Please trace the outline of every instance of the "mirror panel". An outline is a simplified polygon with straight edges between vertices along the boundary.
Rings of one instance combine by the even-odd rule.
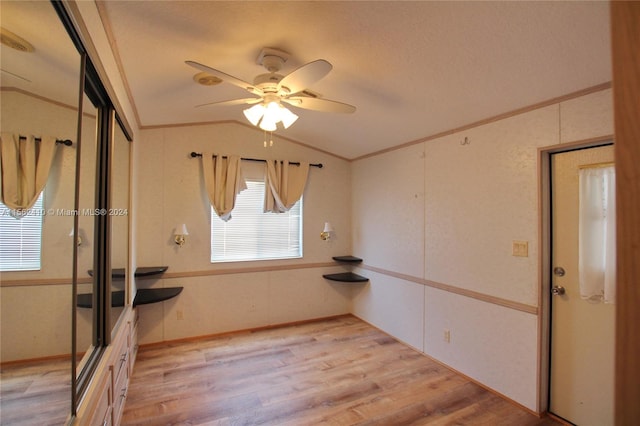
[[[70,233],[73,228],[76,161],[77,108],[80,70],[80,55],[70,39],[51,3],[42,1],[4,1],[0,2],[0,21],[3,31],[7,30],[25,40],[34,48],[32,52],[13,49],[4,44],[0,46],[1,67],[0,78],[1,102],[0,129],[5,133],[45,138],[49,136],[73,141],[73,146],[57,145],[43,195],[43,210],[30,214],[40,214],[42,219],[40,261],[39,270],[2,272],[0,278],[0,360],[2,364],[0,409],[3,424],[19,424],[26,421],[32,424],[63,424],[69,415],[71,403],[71,347],[72,277],[74,240]],[[0,229],[0,240],[6,234]]]
[[[95,330],[95,296],[96,280],[93,273],[94,269],[95,235],[96,178],[97,156],[97,109],[85,93],[83,98],[82,135],[80,145],[79,191],[78,220],[78,233],[80,237],[80,243],[77,248],[77,273],[78,281],[77,286],[78,302],[76,306],[76,356],[77,362],[76,373],[78,377],[84,368],[97,343],[94,338]]]
[[[120,317],[129,298],[128,289],[129,269],[128,265],[129,253],[129,205],[130,183],[130,144],[119,125],[115,123],[111,172],[111,206],[109,210],[109,214],[111,221],[111,264],[113,269],[111,285],[112,303],[110,328],[112,332]]]

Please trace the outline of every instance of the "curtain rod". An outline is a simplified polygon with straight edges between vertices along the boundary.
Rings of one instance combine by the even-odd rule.
[[[56,144],[62,144],[66,146],[72,146],[73,142],[69,139],[61,140],[63,139],[56,139]],[[19,135],[19,139],[25,139],[26,141],[27,137],[25,136]],[[36,138],[33,139],[38,142],[41,142],[41,138],[36,137]]]
[[[268,161],[263,159],[245,158],[244,157],[240,160],[249,161],[260,162],[264,162]],[[190,154],[191,158],[202,157],[202,153],[191,152]],[[315,164],[309,164],[310,166],[319,168],[323,168],[323,164],[321,163],[317,163]],[[289,164],[296,165],[300,165],[300,163],[298,162],[289,162]],[[227,156],[223,156],[222,158],[227,158]],[[215,153],[212,157],[216,157]]]

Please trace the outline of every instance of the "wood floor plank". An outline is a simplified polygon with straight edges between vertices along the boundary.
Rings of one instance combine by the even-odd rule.
[[[549,418],[541,419],[455,373],[353,316],[335,318],[280,328],[238,333],[169,345],[139,348],[122,420],[122,425],[292,425],[450,425],[551,425],[558,424]]]
[[[71,369],[70,359],[51,360],[16,363],[2,366],[0,373],[0,424],[4,425],[21,426],[63,425],[71,410]]]

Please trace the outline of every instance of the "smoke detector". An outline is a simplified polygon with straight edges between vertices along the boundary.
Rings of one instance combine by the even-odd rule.
[[[194,81],[201,85],[208,86],[213,86],[221,83],[222,81],[221,79],[205,72],[201,72],[196,74],[195,74],[193,78]]]
[[[0,28],[0,41],[2,44],[19,51],[26,52],[32,52],[35,50],[32,44],[27,41],[14,33],[4,28]]]

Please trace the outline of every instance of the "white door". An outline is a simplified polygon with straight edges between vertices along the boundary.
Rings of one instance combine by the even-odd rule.
[[[550,382],[550,412],[579,426],[602,426],[613,425],[614,391],[614,363],[615,305],[588,301],[580,298],[578,276],[578,249],[579,169],[586,167],[596,167],[605,163],[613,163],[613,145],[554,154],[551,159],[552,187],[552,268]]]

